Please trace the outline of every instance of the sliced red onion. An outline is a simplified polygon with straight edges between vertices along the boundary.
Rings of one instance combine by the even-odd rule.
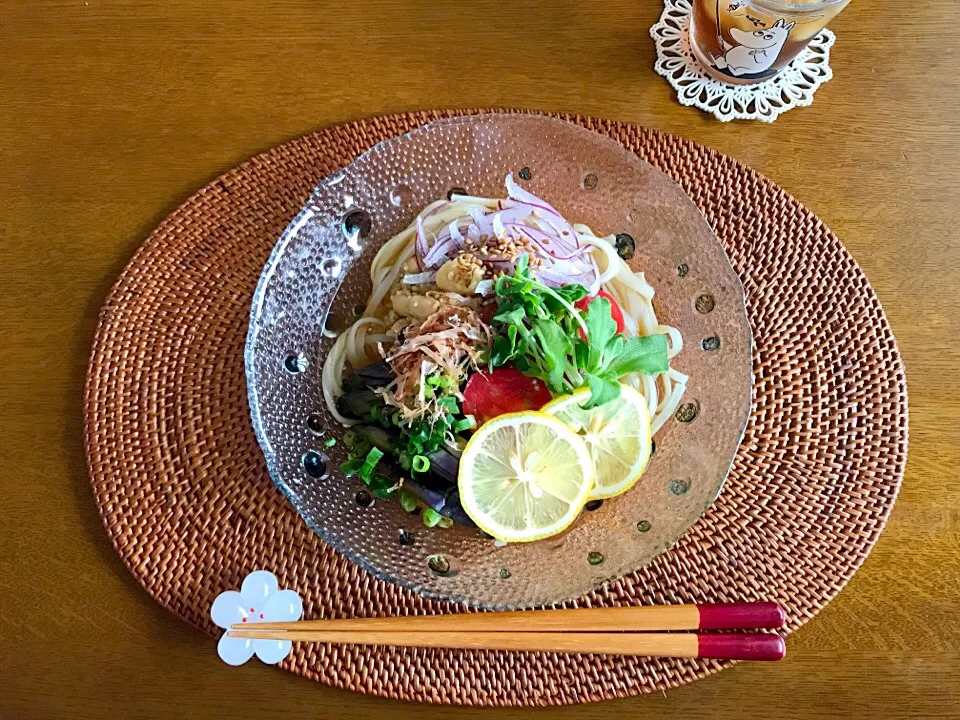
[[[571,252],[581,247],[577,233],[573,228],[563,217],[558,215],[552,216],[545,213],[538,212],[531,215],[531,221],[540,229],[549,235],[555,236],[558,242],[564,245],[567,250]]]
[[[509,173],[506,178],[505,182],[509,198],[522,203],[536,207],[558,217],[562,217],[558,211],[542,199],[519,186],[513,179],[513,173]]]
[[[506,232],[506,227],[517,224],[524,220],[529,219],[531,211],[528,207],[522,206],[515,206],[491,213],[488,217],[492,220],[492,225],[494,233],[497,237],[503,236]]]
[[[482,208],[472,207],[467,209],[479,231],[481,236],[489,236],[494,234],[492,223],[492,219],[484,212]]]
[[[539,228],[517,224],[510,226],[516,228],[521,232],[536,246],[540,253],[555,261],[576,259],[581,257],[589,248],[583,245],[573,246],[559,239],[557,235],[548,233]]]
[[[436,256],[428,266],[429,270],[438,270],[447,262],[452,259],[451,250],[455,250],[452,244],[449,244],[443,252]]]
[[[522,188],[514,182],[511,173],[506,177],[506,185],[508,192],[508,197],[512,200],[538,210],[546,217],[551,217],[568,224],[565,218],[557,209],[541,198]]]
[[[456,242],[462,245],[464,238],[459,228],[460,219],[455,219],[457,220],[452,221],[448,227],[448,231],[452,239]]]
[[[529,207],[522,205],[511,205],[500,210],[496,213],[507,224],[512,223],[530,218],[533,212]]]
[[[561,258],[557,258],[546,246],[544,239],[538,239],[527,232],[527,228],[523,227],[520,231],[530,245],[532,245],[541,257],[556,259],[569,259],[567,256]]]
[[[437,206],[428,212],[422,215],[417,218],[417,228],[416,251],[417,262],[421,269],[429,267],[430,263],[426,260],[432,251],[440,252],[437,247],[444,238],[450,237],[450,226],[444,227],[438,235],[434,235],[433,243],[428,242],[427,232],[423,225],[423,221],[444,210],[454,203],[447,201]],[[455,220],[452,224],[460,222]],[[459,233],[459,226],[457,230]],[[462,238],[460,242],[462,245]]]
[[[591,256],[587,255],[570,260],[561,260],[545,263],[538,273],[538,278],[547,285],[559,285],[575,283],[581,284],[591,289],[598,285],[599,278],[596,265]]]
[[[415,283],[432,281],[438,268],[451,257],[463,249],[467,238],[477,243],[485,237],[525,239],[542,263],[538,275],[545,284],[556,286],[573,283],[581,283],[595,290],[599,275],[596,265],[589,253],[589,246],[582,244],[573,228],[559,212],[548,203],[518,185],[511,174],[505,179],[509,200],[498,201],[495,211],[472,205],[466,208],[470,223],[466,216],[456,219],[440,230],[430,243],[422,221],[452,204],[445,202],[418,219],[416,244],[418,265],[425,272],[404,276],[404,282]],[[484,258],[483,263],[496,270],[513,272],[516,262],[502,258]],[[469,223],[465,228],[460,227],[465,221]],[[431,275],[431,280],[422,280]]]
[[[545,201],[513,183],[512,175],[508,175],[507,180],[508,193],[512,201],[535,210],[531,214],[535,220],[541,220],[554,229],[565,238],[569,239],[579,245],[576,234],[569,222],[554,208]]]
[[[589,295],[595,295],[599,288],[599,273],[595,263],[591,257],[588,261],[587,267],[580,274],[573,274],[573,272],[561,272],[561,276],[566,278],[566,284],[575,283],[580,284],[586,287]]]
[[[553,287],[559,287],[572,284],[581,284],[589,289],[593,288],[596,278],[595,274],[589,273],[571,273],[555,268],[541,269],[537,274],[538,280],[546,285]]]
[[[442,229],[438,234],[432,246],[423,258],[424,266],[431,269],[438,267],[464,248],[465,239],[459,226],[466,218],[458,218]]]
[[[494,235],[499,238],[508,235],[502,219],[499,212],[493,215],[493,225]]]
[[[461,248],[449,235],[444,234],[437,238],[434,244],[423,258],[424,264],[427,268],[431,268],[440,265],[448,259],[450,252]]]
[[[424,265],[423,261],[429,251],[429,244],[428,244],[422,218],[418,216],[417,221],[416,255],[419,267],[423,269]]]
[[[545,223],[556,229],[563,239],[568,239],[579,248],[579,241],[575,232],[570,224],[557,210],[544,200],[517,185],[510,173],[505,180],[509,198],[515,201],[541,211],[540,215]]]
[[[494,259],[484,258],[482,261],[484,265],[496,271],[502,271],[509,274],[512,274],[515,268],[515,264],[513,261],[504,259]]]

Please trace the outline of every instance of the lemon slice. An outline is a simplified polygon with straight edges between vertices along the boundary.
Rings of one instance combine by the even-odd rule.
[[[557,398],[542,408],[542,412],[556,416],[582,437],[589,448],[596,467],[596,482],[588,500],[610,498],[629,490],[638,480],[647,466],[651,451],[650,419],[646,400],[641,393],[629,386],[621,385],[621,393],[617,399],[586,411],[580,405],[590,396],[590,390],[582,388],[569,395]]]
[[[458,480],[461,504],[466,512],[482,530],[499,540],[507,542],[528,542],[552,536],[566,529],[578,516],[592,489],[595,475],[593,459],[585,442],[559,419],[541,412],[529,411],[502,415],[482,425],[471,438],[461,456]]]

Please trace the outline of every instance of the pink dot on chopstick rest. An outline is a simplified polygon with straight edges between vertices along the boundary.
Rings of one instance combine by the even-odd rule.
[[[246,621],[247,623],[247,618],[245,617],[241,619],[241,622],[245,623]]]
[[[786,618],[784,609],[776,602],[753,602],[751,603],[730,603],[697,605],[700,616],[699,621],[699,629],[777,629],[784,625]]]
[[[260,613],[259,618],[262,619],[264,618],[264,614],[262,613]]]

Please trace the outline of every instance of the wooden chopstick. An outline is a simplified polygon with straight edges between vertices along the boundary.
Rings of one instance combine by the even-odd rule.
[[[733,603],[729,604],[679,605],[455,614],[382,618],[240,623],[231,626],[230,635],[238,638],[363,645],[531,651],[746,660],[779,660],[786,654],[783,639],[773,634],[732,634],[656,633],[650,630],[772,629],[781,627],[786,619],[783,609],[777,603]]]
[[[781,660],[785,654],[784,640],[776,634],[613,633],[520,632],[487,632],[383,631],[259,630],[253,625],[240,630],[230,630],[230,636],[246,639],[279,640],[341,644],[436,648],[446,648],[628,655],[657,657],[706,658],[740,660]]]
[[[771,602],[750,603],[661,605],[655,606],[520,611],[356,619],[331,619],[290,622],[260,622],[249,624],[233,624],[232,630],[278,630],[339,632],[460,632],[465,633],[518,631],[527,632],[631,632],[677,630],[740,629],[775,629],[783,626],[786,614],[779,604]]]

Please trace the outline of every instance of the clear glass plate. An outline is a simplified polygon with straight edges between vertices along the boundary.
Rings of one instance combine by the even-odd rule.
[[[272,478],[305,520],[325,541],[375,575],[430,597],[501,609],[545,605],[573,599],[648,564],[693,525],[717,497],[737,451],[751,409],[751,337],[741,285],[721,245],[695,205],[672,180],[612,140],[561,120],[532,115],[483,115],[435,121],[404,136],[377,145],[341,171],[323,180],[279,241],[264,270],[253,301],[245,358],[252,421]],[[341,439],[342,429],[326,412],[321,389],[321,369],[333,338],[356,318],[370,292],[369,265],[381,244],[408,225],[422,208],[457,187],[475,195],[504,196],[504,177],[511,172],[573,222],[585,222],[599,235],[627,232],[637,244],[631,267],[643,271],[657,293],[653,301],[659,318],[682,331],[684,348],[671,365],[690,377],[680,410],[655,436],[655,453],[644,476],[632,490],[587,512],[562,536],[533,543],[500,547],[473,528],[429,529],[392,499],[366,504],[360,479],[347,479],[337,468],[346,459],[342,441],[326,449],[324,439]]]

